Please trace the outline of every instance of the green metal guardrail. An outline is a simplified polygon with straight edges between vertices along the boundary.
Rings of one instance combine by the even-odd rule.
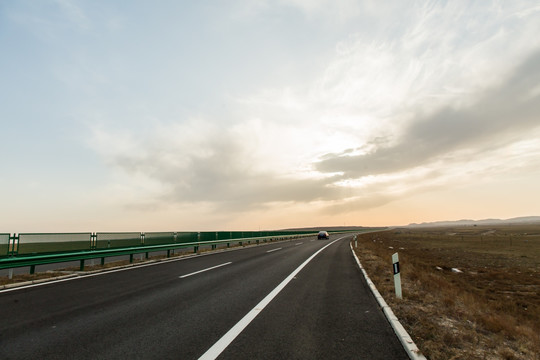
[[[263,242],[309,236],[315,236],[312,232],[291,232],[263,232],[267,236],[251,237],[236,237],[240,235],[260,235],[262,232],[240,232],[240,234],[229,232],[219,232],[139,233],[80,233],[58,234],[16,234],[12,236],[8,234],[0,234],[0,251],[6,251],[0,253],[0,269],[6,269],[30,266],[30,273],[34,274],[36,265],[73,261],[80,261],[80,271],[84,270],[85,260],[100,258],[102,266],[106,257],[130,255],[130,262],[133,262],[133,255],[145,253],[147,259],[149,252],[166,251],[169,258],[171,250],[180,248],[193,247],[194,252],[198,252],[201,245],[210,245],[213,250],[219,244],[226,243],[228,248],[232,243],[238,243],[239,245]],[[8,255],[2,257],[3,253]],[[229,234],[228,238],[225,234]],[[53,249],[57,251],[49,251]]]
[[[66,233],[38,233],[0,234],[0,258],[13,256],[47,254],[62,252],[67,252],[91,250],[99,250],[150,245],[161,245],[179,243],[233,239],[252,238],[270,236],[295,235],[300,231],[273,231],[243,232],[239,231],[229,232],[151,232],[147,233],[131,232]]]
[[[9,253],[10,235],[11,234],[7,234],[3,233],[1,234],[0,235],[0,258],[5,257],[7,257]]]
[[[12,251],[10,255],[14,256],[61,252],[68,252],[89,250],[91,249],[92,233],[22,233],[12,237]]]
[[[97,233],[95,242],[94,249],[98,250],[103,249],[132,247],[139,246],[143,244],[143,233],[137,232],[130,232],[128,233]]]
[[[216,249],[218,244],[225,244],[229,247],[236,242],[240,245],[278,240],[282,240],[300,237],[313,236],[317,234],[310,231],[233,231],[231,232],[160,232],[140,233],[136,232],[122,233],[44,233],[0,234],[0,269],[7,269],[30,266],[30,273],[34,274],[36,265],[74,261],[80,261],[80,270],[84,270],[85,260],[101,258],[102,266],[107,257],[126,255],[130,255],[130,262],[133,262],[133,255],[145,253],[147,259],[150,252],[166,251],[169,258],[172,250],[182,248],[193,247],[194,252],[198,252],[201,245],[210,245],[212,249]],[[333,233],[361,232],[366,230],[348,230],[338,231]]]

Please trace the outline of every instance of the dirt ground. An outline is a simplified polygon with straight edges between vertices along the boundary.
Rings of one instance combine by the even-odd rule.
[[[540,225],[493,226],[471,226],[451,228],[402,228],[383,232],[359,235],[356,253],[370,277],[427,359],[540,359],[540,233]],[[391,257],[395,251],[399,254],[403,296],[403,301],[395,297]]]

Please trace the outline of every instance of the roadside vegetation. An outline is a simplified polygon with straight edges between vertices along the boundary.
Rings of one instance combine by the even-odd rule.
[[[369,276],[424,355],[430,360],[467,359],[540,359],[540,225],[492,227],[474,226],[451,228],[405,228],[376,233],[359,234],[356,252]],[[402,301],[395,297],[391,257],[394,252],[399,252],[403,297]]]

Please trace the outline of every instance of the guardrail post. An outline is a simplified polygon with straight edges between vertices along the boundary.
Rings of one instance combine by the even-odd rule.
[[[101,266],[104,266],[105,264],[105,259],[103,256],[101,259]]]
[[[167,250],[167,258],[171,257],[170,256],[170,251],[172,250],[168,249]]]
[[[8,242],[8,256],[15,256],[18,254],[19,242],[19,234],[15,233],[12,235],[10,235]]]
[[[80,271],[84,271],[85,260],[83,259],[81,259],[80,262]]]
[[[133,263],[133,254],[130,254],[130,257],[129,262],[132,263]]]
[[[19,234],[15,234],[14,252],[14,255],[18,255],[18,253],[20,242],[20,236]]]
[[[90,248],[91,250],[95,250],[97,247],[97,234],[95,233],[91,233],[90,238]]]
[[[8,247],[7,256],[12,256],[13,251],[12,250],[13,246],[14,238],[16,234],[12,235],[10,234],[8,241]]]
[[[35,265],[31,265],[30,268],[30,273],[32,276],[35,272]]]

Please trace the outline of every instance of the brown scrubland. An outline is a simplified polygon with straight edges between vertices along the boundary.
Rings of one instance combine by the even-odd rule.
[[[359,234],[356,252],[369,276],[424,355],[429,359],[540,359],[540,225],[490,226],[471,226],[436,228],[400,228],[377,233]],[[403,296],[402,301],[395,297],[391,257],[394,252],[399,254]]]

